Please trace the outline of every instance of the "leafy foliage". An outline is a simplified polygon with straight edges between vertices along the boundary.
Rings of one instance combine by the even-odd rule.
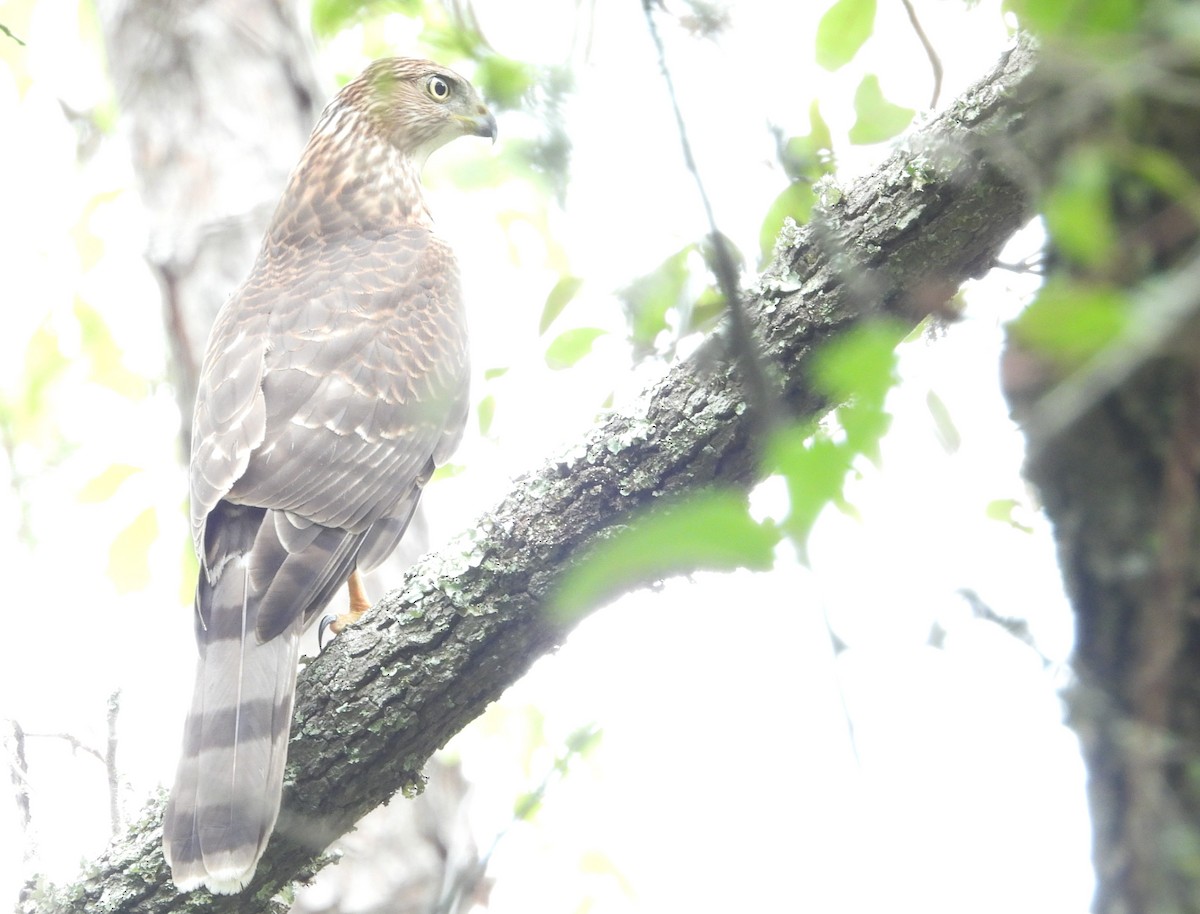
[[[1094,286],[1064,278],[1050,278],[1042,287],[1034,300],[1009,327],[1013,337],[1025,346],[1069,369],[1079,367],[1118,339],[1128,327],[1130,311],[1126,294],[1114,287]]]
[[[561,332],[548,346],[545,357],[547,365],[554,370],[563,370],[571,367],[590,352],[595,341],[608,332],[601,328],[591,327],[578,327]]]
[[[867,145],[886,141],[902,133],[910,124],[915,114],[915,110],[890,103],[884,96],[877,75],[867,75],[862,79],[855,94],[854,105],[856,119],[848,134],[850,142],[859,145]]]
[[[1134,28],[1142,15],[1145,5],[1141,0],[1006,0],[1005,7],[1017,15],[1023,26],[1046,36],[1095,37],[1120,34]]]
[[[697,495],[678,504],[653,507],[633,524],[596,544],[587,557],[562,576],[554,602],[554,611],[569,619],[633,585],[653,582],[668,576],[700,569],[731,570],[738,567],[764,570],[772,566],[774,548],[780,536],[771,523],[757,524],[749,515],[745,495],[739,492],[714,491]]]
[[[876,0],[837,0],[822,17],[818,25],[816,40],[816,62],[826,70],[836,70],[848,63],[858,52],[874,30],[876,11]]]

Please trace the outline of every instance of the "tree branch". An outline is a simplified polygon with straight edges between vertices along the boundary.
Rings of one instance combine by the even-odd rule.
[[[320,850],[397,791],[417,791],[426,759],[564,638],[573,623],[550,612],[557,580],[592,544],[654,502],[713,486],[749,486],[758,475],[742,383],[724,331],[719,332],[632,407],[607,419],[574,448],[514,482],[511,492],[444,551],[422,559],[360,624],[349,629],[301,672],[282,817],[248,893],[230,898],[175,894],[159,849],[162,797],[73,886],[60,891],[30,890],[21,909],[26,912],[282,912],[287,906],[274,896],[321,866]],[[828,407],[806,380],[809,358],[821,345],[864,320],[887,314],[913,323],[940,309],[965,279],[985,273],[1008,238],[1030,216],[1030,190],[1021,183],[1021,162],[1045,154],[1044,137],[1073,127],[1058,113],[1035,129],[1025,122],[1040,101],[1031,48],[1024,44],[1004,57],[991,76],[911,138],[880,167],[803,227],[784,229],[772,264],[745,302],[773,393],[795,417],[815,417]]]

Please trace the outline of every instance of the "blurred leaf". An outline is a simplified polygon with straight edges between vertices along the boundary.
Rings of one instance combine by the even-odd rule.
[[[789,495],[789,512],[782,526],[795,545],[802,558],[805,554],[807,538],[820,513],[830,504],[844,505],[843,491],[846,477],[852,466],[854,453],[845,445],[836,443],[824,435],[813,435],[801,424],[779,430],[771,438],[767,446],[766,465],[784,477]]]
[[[480,435],[487,436],[490,430],[494,417],[496,403],[494,395],[488,394],[479,401],[477,408],[477,413]]]
[[[846,436],[846,443],[852,451],[878,463],[880,442],[890,425],[891,417],[884,408],[887,395],[897,381],[895,348],[906,332],[900,324],[883,320],[874,320],[857,327],[826,344],[814,355],[813,382],[838,405],[835,415]]]
[[[80,327],[84,351],[91,361],[90,379],[130,399],[140,399],[148,393],[148,384],[145,378],[125,367],[122,354],[105,321],[100,313],[81,299],[76,298],[74,312]]]
[[[1110,201],[1111,174],[1108,158],[1104,151],[1092,145],[1075,151],[1066,161],[1060,171],[1061,177],[1044,201],[1043,214],[1047,229],[1057,247],[1069,258],[1088,267],[1097,268],[1109,261],[1118,241]]]
[[[585,557],[567,571],[560,583],[552,609],[568,620],[626,588],[701,569],[726,570],[741,568],[764,570],[771,568],[779,533],[770,522],[759,524],[750,516],[745,493],[722,490],[703,492],[671,506],[655,507],[629,525],[597,543]]]
[[[950,412],[942,398],[933,390],[928,390],[926,398],[926,403],[933,421],[937,437],[944,450],[949,454],[955,454],[961,446],[962,439]]]
[[[548,295],[539,322],[539,334],[543,334],[578,292],[584,282],[582,278],[568,275],[560,278]]]
[[[1076,367],[1094,356],[1122,335],[1130,320],[1127,298],[1120,290],[1105,286],[1085,286],[1060,277],[1052,277],[1045,282],[1031,303],[1008,327],[1018,342],[1068,367]]]
[[[1026,524],[1019,521],[1016,516],[1017,512],[1024,510],[1024,506],[1016,499],[997,499],[988,503],[985,510],[986,516],[990,519],[1002,522],[1024,533],[1033,533],[1033,528]]]
[[[915,114],[914,109],[898,106],[886,100],[882,93],[878,77],[874,75],[866,75],[856,90],[854,104],[856,119],[848,133],[849,140],[856,145],[865,145],[882,142],[898,135],[907,128]]]
[[[876,14],[876,0],[838,0],[824,14],[818,24],[816,34],[816,61],[822,68],[832,71],[842,67],[852,59],[872,33]]]
[[[763,260],[767,260],[773,253],[775,242],[784,224],[785,218],[790,217],[799,224],[807,223],[815,201],[815,195],[811,185],[802,181],[795,181],[784,189],[771,205],[763,221],[760,231],[760,247]]]
[[[191,537],[187,536],[182,539],[183,550],[181,557],[179,585],[180,585],[179,598],[181,605],[189,606],[193,603],[199,571],[199,562],[194,549]],[[189,511],[188,503],[185,498],[181,506],[182,513],[186,516]]]
[[[128,525],[117,534],[109,550],[108,575],[113,582],[118,593],[123,594],[143,589],[148,585],[151,577],[149,561],[149,551],[157,537],[159,529],[156,510],[152,507],[143,511]]]
[[[313,32],[316,37],[325,38],[331,37],[360,21],[369,14],[374,17],[381,17],[385,14],[395,12],[415,19],[421,16],[424,6],[423,0],[373,0],[313,0],[310,15],[310,20]]]
[[[581,327],[565,331],[553,340],[547,348],[545,357],[547,365],[554,370],[561,370],[571,367],[590,352],[596,339],[606,334],[605,330],[592,327]]]
[[[25,384],[23,397],[20,402],[20,409],[14,418],[20,427],[37,421],[42,415],[49,387],[59,379],[70,363],[61,352],[57,335],[46,321],[34,331],[26,345],[23,379]]]
[[[483,376],[485,380],[493,380],[501,377],[509,371],[509,367],[498,367],[488,369],[483,372]]]
[[[455,477],[464,472],[466,468],[463,464],[455,463],[446,463],[437,467],[431,477],[431,481],[436,481]]]
[[[534,70],[527,64],[496,54],[489,54],[478,61],[473,81],[485,97],[499,108],[510,109],[519,107],[525,94],[534,84]]]
[[[777,135],[777,155],[786,174],[792,181],[805,180],[811,183],[822,175],[834,173],[833,143],[830,130],[820,111],[818,101],[814,99],[809,105],[809,116],[810,130],[808,134],[792,136],[785,140]]]
[[[0,23],[0,33],[2,33],[17,44],[23,47],[25,46],[25,42],[18,37],[6,26],[2,23]]]
[[[874,320],[861,324],[824,345],[814,356],[813,379],[817,386],[834,401],[840,403],[852,398],[864,398],[880,404],[896,380],[896,347],[904,335],[905,329],[900,323],[884,320]]]
[[[588,875],[606,877],[612,880],[628,898],[632,899],[636,897],[636,890],[627,877],[623,874],[609,855],[598,850],[593,849],[584,852],[579,861],[580,870]]]
[[[104,238],[92,229],[92,222],[96,211],[122,195],[123,191],[118,189],[97,193],[90,197],[85,204],[77,220],[70,230],[80,261],[81,266],[84,271],[92,269],[103,257],[105,246]]]
[[[565,740],[565,745],[567,757],[575,755],[583,757],[591,754],[602,741],[603,730],[593,723],[590,723],[571,732]]]
[[[1140,0],[1007,0],[1003,6],[1017,15],[1023,27],[1044,35],[1063,35],[1071,38],[1107,35],[1128,32],[1135,28],[1143,12],[1144,3]]]
[[[689,277],[688,258],[698,247],[694,244],[689,244],[667,258],[652,271],[636,279],[617,293],[625,308],[636,353],[640,356],[653,351],[656,337],[668,327],[666,318],[669,311],[682,304]]]
[[[707,286],[694,301],[690,310],[690,320],[688,326],[684,328],[685,332],[709,331],[724,313],[725,309],[725,300],[718,289],[713,286]]]
[[[85,503],[96,503],[104,501],[112,497],[124,481],[136,474],[142,472],[143,468],[125,464],[113,464],[87,482],[77,495],[79,501]]]

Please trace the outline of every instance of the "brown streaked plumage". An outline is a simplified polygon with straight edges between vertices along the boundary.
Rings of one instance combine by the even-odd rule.
[[[164,851],[178,889],[236,893],[250,881],[278,816],[301,634],[355,570],[377,566],[399,542],[432,470],[458,445],[467,409],[468,366],[465,325],[454,255],[435,233],[420,190],[420,169],[429,153],[460,135],[496,136],[495,121],[466,79],[429,61],[397,58],[377,61],[341,91],[324,112],[279,204],[253,270],[220,312],[208,342],[194,414],[190,481],[192,533],[201,568],[195,603],[199,663],[178,772],[164,818]]]

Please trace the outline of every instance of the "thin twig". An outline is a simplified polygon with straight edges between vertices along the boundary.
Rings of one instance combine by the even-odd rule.
[[[670,71],[666,61],[665,49],[653,16],[654,0],[643,0],[643,8],[649,31],[656,49],[659,65],[666,84],[687,169],[693,177],[707,218],[714,253],[713,266],[721,293],[727,303],[730,317],[731,340],[743,374],[747,407],[760,431],[769,430],[774,424],[776,409],[775,398],[770,395],[767,380],[749,324],[742,308],[738,272],[724,236],[718,228],[707,192],[695,161]]]
[[[28,764],[25,749],[25,739],[26,735],[18,721],[10,719],[12,733],[9,766],[22,831],[27,831],[31,823],[30,796],[28,781]],[[6,744],[11,741],[6,739]]]
[[[105,763],[105,755],[97,749],[84,743],[80,739],[69,733],[49,733],[25,732],[25,737],[29,739],[58,739],[69,743],[74,751],[81,751],[94,757],[102,763]]]
[[[117,725],[120,709],[121,689],[112,691],[108,699],[106,720],[107,726],[107,740],[104,760],[108,779],[110,822],[111,832],[115,837],[122,829],[119,799],[119,773],[117,763]]]
[[[943,78],[943,67],[939,57],[921,24],[914,8],[910,0],[901,0],[904,6],[911,24],[927,55],[934,77],[934,86],[929,107],[934,109],[939,101]]]

